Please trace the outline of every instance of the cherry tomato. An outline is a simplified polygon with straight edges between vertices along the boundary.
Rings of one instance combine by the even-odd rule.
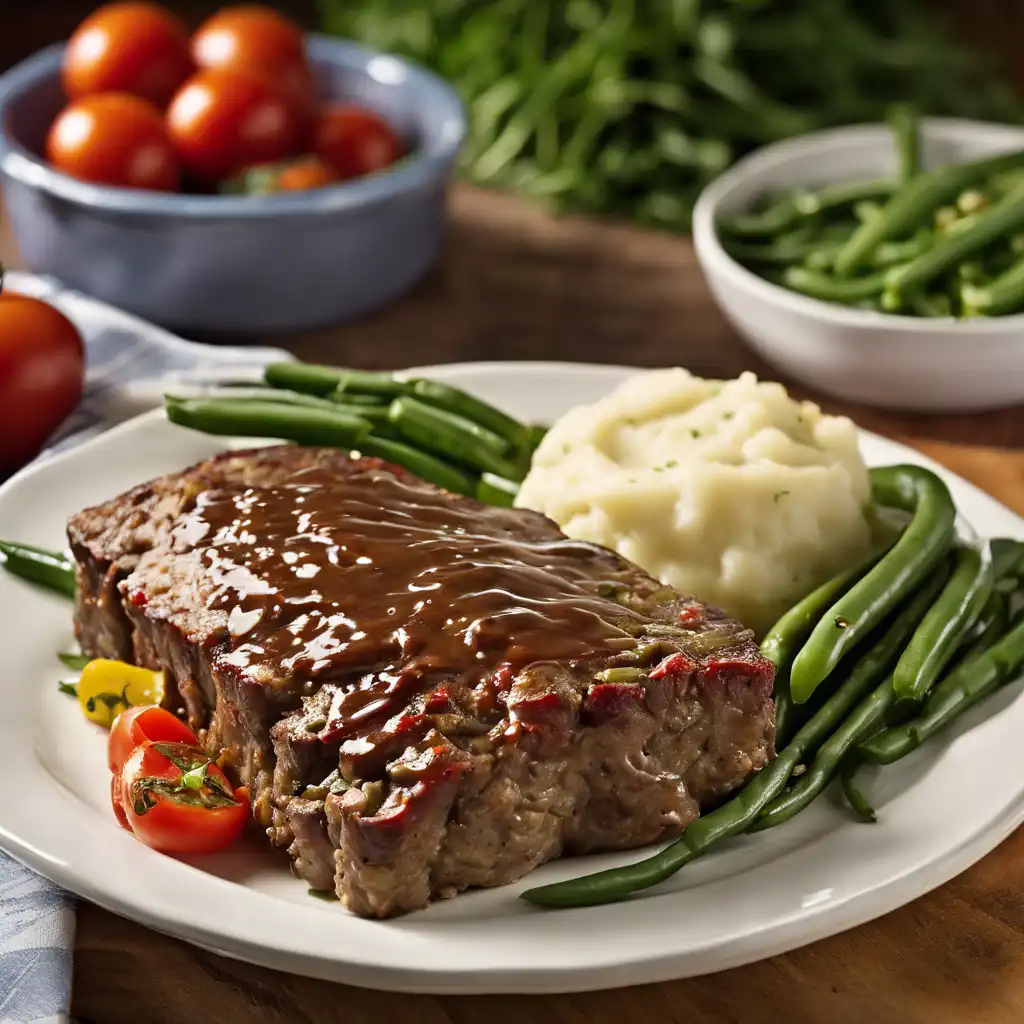
[[[323,187],[338,180],[334,171],[316,156],[304,156],[291,161],[275,164],[259,165],[245,170],[242,175],[223,184],[221,191],[230,194],[266,195],[280,192],[301,191]]]
[[[170,134],[185,167],[199,179],[212,183],[231,178],[250,165],[279,161],[294,154],[298,149],[302,134],[301,119],[279,86],[253,73],[233,68],[220,68],[199,71],[187,81],[171,102],[166,116]]]
[[[322,110],[316,126],[314,150],[327,163],[332,166],[341,178],[346,179],[378,171],[392,164],[402,155],[403,147],[395,131],[374,112],[358,107],[335,105]]]
[[[193,69],[186,28],[178,18],[157,4],[140,2],[127,2],[104,5],[84,20],[70,38],[64,53],[62,76],[65,92],[71,100],[105,92],[126,92],[144,98],[163,108]]]
[[[234,790],[220,769],[198,748],[187,744],[145,741],[132,751],[121,770],[122,804],[128,824],[137,838],[154,849],[171,854],[198,854],[214,852],[231,844],[241,834],[249,814],[248,794],[244,788]]]
[[[123,796],[121,786],[121,776],[119,771],[111,775],[111,801],[114,814],[116,819],[121,827],[130,832],[131,828],[128,822],[123,803]]]
[[[108,765],[112,773],[119,774],[126,760],[136,746],[146,741],[174,742],[197,746],[198,742],[192,730],[172,713],[158,705],[142,705],[131,707],[119,714],[112,724],[108,740]]]
[[[200,68],[234,67],[257,71],[276,81],[292,99],[301,113],[312,114],[314,99],[313,79],[307,62],[301,29],[287,18],[271,8],[259,5],[239,5],[223,9],[204,22],[191,38],[191,57]]]
[[[338,180],[334,170],[317,156],[306,156],[298,159],[282,167],[276,181],[277,191],[303,191],[323,187]]]
[[[76,328],[62,313],[44,302],[5,291],[0,297],[0,472],[16,468],[38,453],[45,441],[72,411],[81,397],[84,378],[84,352],[81,338]]]
[[[139,189],[174,191],[181,185],[179,163],[160,113],[150,102],[125,93],[105,93],[76,101],[65,107],[51,127],[46,143],[46,158],[61,171],[82,181]]]

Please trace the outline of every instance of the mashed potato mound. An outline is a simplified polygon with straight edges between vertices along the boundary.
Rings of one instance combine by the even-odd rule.
[[[539,448],[515,504],[543,512],[558,523],[567,535],[612,548],[667,584],[720,607],[762,633],[791,605],[821,582],[867,555],[871,540],[869,521],[870,485],[854,425],[849,419],[824,415],[816,404],[791,400],[781,384],[761,382],[750,372],[732,381],[701,380],[681,368],[641,373],[595,404],[572,409],[553,426]]]

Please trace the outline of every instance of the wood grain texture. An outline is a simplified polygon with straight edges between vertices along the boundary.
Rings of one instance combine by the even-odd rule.
[[[1024,1019],[1024,836],[1022,830],[973,868],[936,892],[878,921],[793,953],[719,975],[614,992],[550,997],[419,997],[370,992],[269,972],[184,945],[85,904],[79,908],[73,1011],[84,1024],[234,1024],[397,1024],[414,1020],[421,1024],[719,1024],[864,1024],[1017,1024]],[[680,363],[703,375],[731,376],[747,368],[770,375],[721,318],[705,288],[691,248],[685,240],[642,232],[621,225],[577,220],[556,221],[514,199],[459,187],[454,191],[451,238],[441,267],[403,302],[357,324],[298,337],[257,340],[283,344],[305,359],[372,367],[480,359],[563,359],[653,366]],[[829,410],[851,412],[863,425],[915,445],[1024,514],[1024,407],[976,416],[907,416],[850,408],[822,399]],[[12,242],[0,234],[0,258],[16,266]]]

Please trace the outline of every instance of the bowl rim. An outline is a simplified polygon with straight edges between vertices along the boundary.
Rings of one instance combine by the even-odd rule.
[[[65,42],[58,42],[43,48],[0,75],[0,175],[76,205],[108,213],[194,219],[266,219],[304,214],[312,216],[363,208],[426,186],[446,177],[467,132],[466,110],[454,88],[437,75],[401,57],[323,34],[306,34],[307,50],[311,63],[335,64],[379,79],[403,76],[401,87],[428,94],[439,106],[443,115],[436,129],[436,139],[429,147],[415,151],[394,169],[310,191],[259,196],[187,195],[85,183],[60,172],[24,147],[7,132],[4,115],[9,104],[45,80],[59,75]]]
[[[811,162],[823,149],[845,144],[852,148],[891,139],[890,131],[884,123],[873,122],[822,129],[764,146],[745,156],[703,189],[694,207],[692,232],[695,251],[706,275],[728,278],[731,284],[796,315],[850,327],[898,329],[913,334],[933,334],[937,330],[999,336],[1024,330],[1024,313],[988,318],[918,317],[843,306],[798,293],[764,279],[735,260],[720,242],[716,224],[718,210],[736,189],[777,166],[801,158]],[[921,119],[922,131],[934,138],[965,141],[1002,136],[1024,148],[1024,126],[957,118],[926,117]]]

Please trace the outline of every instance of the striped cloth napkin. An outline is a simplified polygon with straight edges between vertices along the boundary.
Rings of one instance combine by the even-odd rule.
[[[130,315],[60,286],[55,280],[11,272],[4,277],[4,289],[45,299],[61,310],[75,323],[84,338],[87,352],[86,393],[78,409],[61,428],[41,458],[74,445],[159,403],[165,390],[184,391],[225,378],[236,380],[257,379],[266,362],[290,357],[277,349],[210,346],[187,342]],[[68,1020],[71,985],[74,914],[72,901],[65,892],[0,852],[0,1024],[65,1024]]]

